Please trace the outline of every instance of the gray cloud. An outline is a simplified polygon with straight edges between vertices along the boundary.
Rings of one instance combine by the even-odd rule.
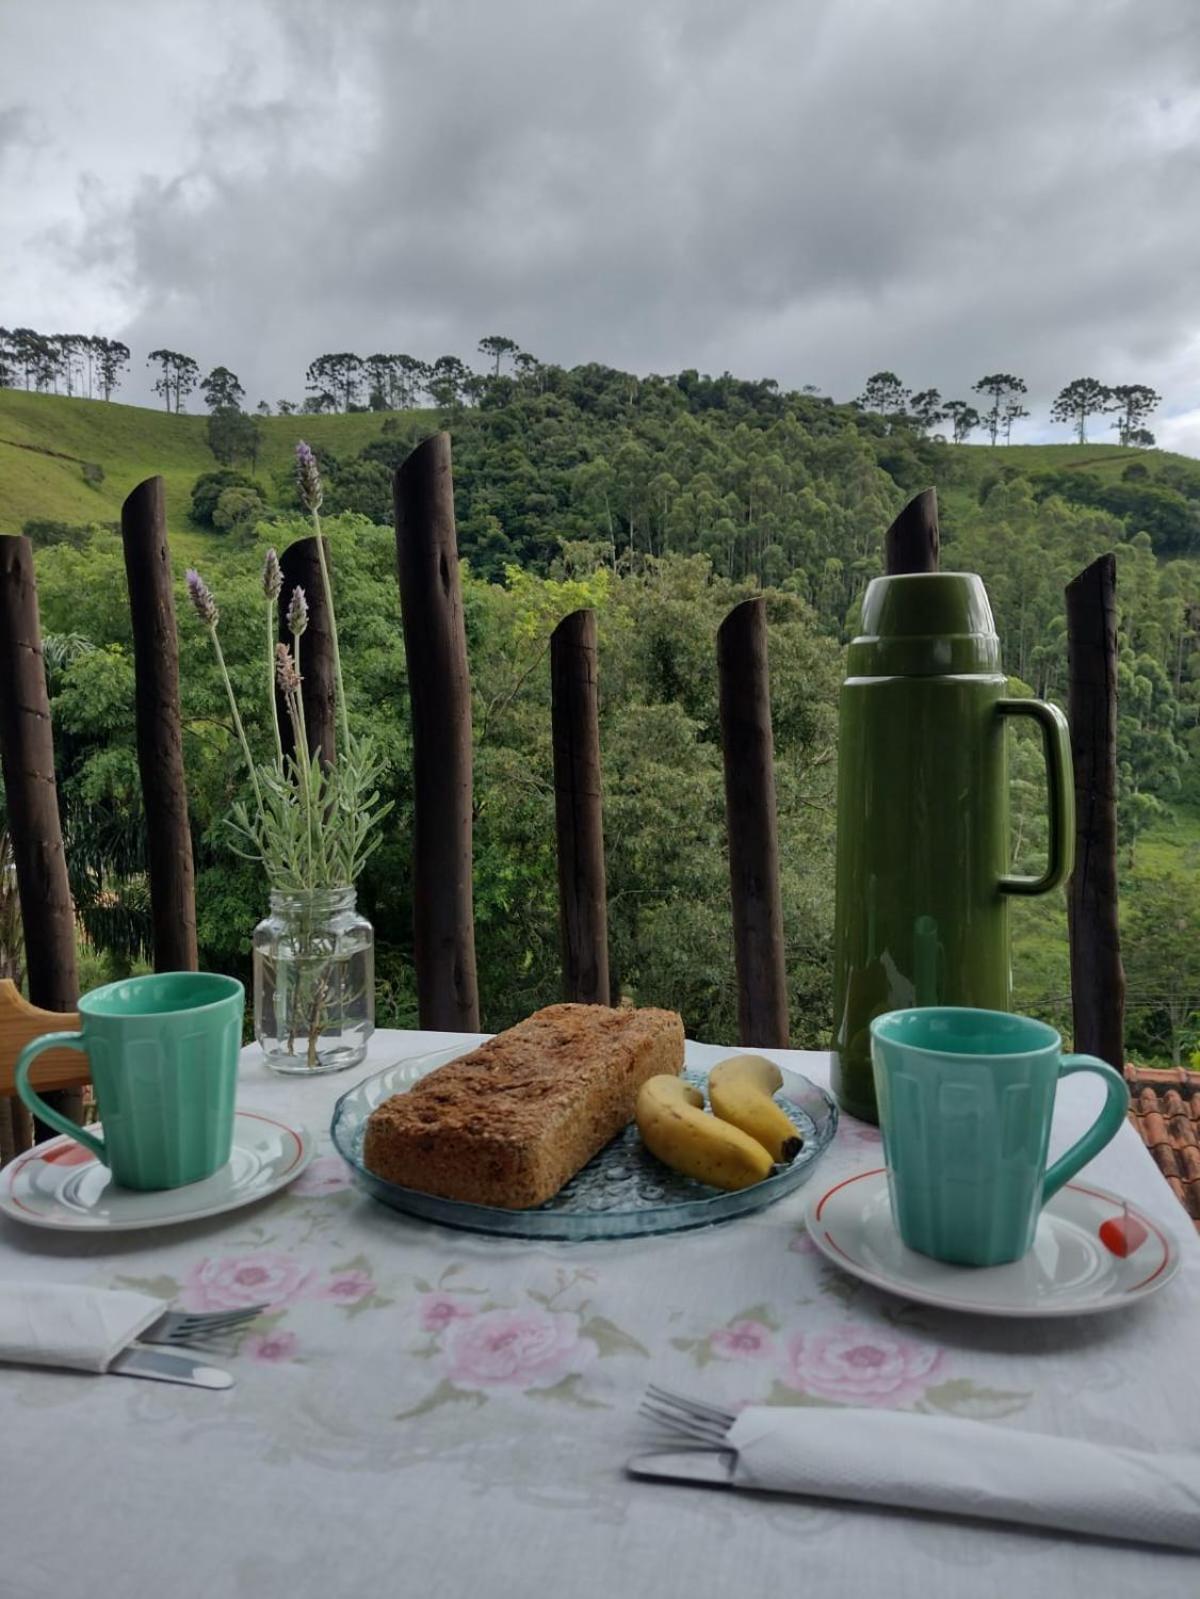
[[[546,360],[603,360],[645,371],[695,366],[809,383],[846,398],[879,366],[958,395],[983,371],[1006,367],[1027,377],[1041,425],[1054,390],[1076,375],[1157,383],[1176,410],[1198,416],[1176,426],[1177,440],[1200,451],[1200,319],[1193,292],[1200,266],[1200,8],[1191,0],[1014,0],[1003,6],[957,0],[846,4],[843,0],[445,0],[247,1],[176,66],[180,118],[171,159],[131,161],[123,188],[98,171],[59,245],[68,279],[94,280],[126,313],[117,333],[141,353],[163,342],[238,369],[253,398],[301,395],[305,364],[324,348],[470,354],[480,334],[501,330]],[[104,0],[79,9],[71,38],[105,26]],[[83,147],[73,153],[80,174],[92,166]]]

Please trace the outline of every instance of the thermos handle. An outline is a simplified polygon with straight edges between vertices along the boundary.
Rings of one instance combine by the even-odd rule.
[[[1034,698],[1025,699],[1003,698],[996,703],[1000,716],[1025,716],[1034,719],[1041,726],[1046,765],[1049,808],[1048,860],[1046,870],[1039,876],[1006,875],[999,879],[1000,892],[1029,896],[1045,894],[1058,886],[1071,871],[1074,859],[1074,789],[1068,723],[1062,712],[1050,703]]]

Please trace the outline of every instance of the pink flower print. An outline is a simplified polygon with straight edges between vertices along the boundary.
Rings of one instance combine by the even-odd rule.
[[[293,1303],[305,1294],[311,1283],[313,1272],[293,1256],[265,1252],[256,1254],[215,1259],[205,1258],[190,1269],[183,1282],[181,1300],[185,1309],[198,1311],[230,1309],[262,1304],[276,1308]]]
[[[753,1320],[739,1320],[722,1329],[718,1329],[709,1335],[709,1347],[714,1354],[729,1359],[760,1359],[772,1353],[774,1340],[770,1331],[764,1324]]]
[[[348,1188],[350,1180],[344,1163],[338,1156],[326,1156],[313,1160],[292,1186],[292,1193],[305,1196],[323,1196]]]
[[[450,1294],[440,1293],[429,1293],[422,1296],[419,1320],[422,1329],[434,1333],[441,1333],[454,1321],[467,1318],[473,1314],[472,1310]]]
[[[446,1375],[456,1387],[475,1390],[506,1386],[524,1390],[551,1387],[568,1374],[579,1371],[595,1358],[597,1351],[593,1341],[579,1336],[578,1319],[573,1313],[555,1313],[535,1308],[514,1310],[496,1309],[451,1322],[443,1343]]]
[[[298,1347],[298,1341],[293,1333],[282,1331],[273,1331],[267,1333],[251,1335],[242,1342],[239,1352],[247,1355],[252,1359],[263,1362],[280,1362],[292,1359]]]
[[[348,1305],[353,1305],[370,1296],[375,1291],[375,1283],[368,1272],[358,1269],[338,1273],[320,1288],[318,1297]]]
[[[819,1397],[851,1405],[901,1406],[918,1398],[944,1363],[945,1353],[940,1349],[899,1339],[848,1323],[824,1332],[796,1334],[787,1344],[783,1380],[788,1386]]]

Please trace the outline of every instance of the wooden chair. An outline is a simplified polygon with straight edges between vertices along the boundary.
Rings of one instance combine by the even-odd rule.
[[[25,999],[11,979],[0,979],[0,1166],[29,1146],[28,1113],[15,1094],[14,1074],[18,1057],[28,1043],[45,1033],[78,1030],[79,1014],[51,1012],[33,1005]],[[63,1048],[45,1052],[39,1059],[33,1075],[39,1092],[80,1088],[90,1082],[87,1057],[78,1050]]]

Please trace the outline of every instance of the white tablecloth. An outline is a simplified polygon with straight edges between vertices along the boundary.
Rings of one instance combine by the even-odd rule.
[[[1186,1262],[1177,1282],[1144,1304],[1095,1319],[1002,1324],[919,1308],[867,1288],[823,1263],[802,1231],[803,1190],[756,1217],[703,1231],[640,1241],[557,1246],[507,1242],[411,1223],[351,1189],[326,1136],[332,1101],[356,1079],[398,1058],[461,1040],[431,1033],[379,1033],[362,1070],[307,1082],[275,1077],[246,1051],[241,1102],[321,1130],[319,1159],[289,1192],[240,1213],[164,1231],[103,1237],[53,1236],[6,1221],[0,1230],[0,1277],[137,1287],[204,1309],[269,1300],[271,1315],[243,1339],[228,1394],[43,1370],[0,1369],[0,1596],[167,1593],[174,1599],[337,1599],[353,1594],[668,1599],[799,1591],[821,1599],[1012,1599],[1119,1596],[1171,1599],[1200,1590],[1200,1561],[1188,1556],[901,1514],[634,1483],[622,1463],[649,1440],[635,1407],[648,1380],[721,1401],[913,1407],[1151,1450],[1200,1450],[1194,1347],[1200,1320],[1200,1242],[1130,1126],[1088,1170],[1097,1182],[1129,1195],[1181,1239]],[[846,1118],[814,1180],[822,1183],[881,1158],[875,1132]],[[1054,1146],[1062,1147],[1097,1108],[1096,1087],[1080,1076],[1063,1085]],[[828,1078],[825,1057],[793,1051],[786,1060],[815,1079]],[[694,1046],[700,1064],[726,1052]]]

